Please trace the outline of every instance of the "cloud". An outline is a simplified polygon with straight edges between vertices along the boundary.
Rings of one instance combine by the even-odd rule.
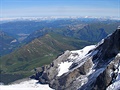
[[[23,8],[9,9],[5,9],[1,11],[1,15],[4,17],[5,16],[57,16],[57,15],[61,16],[59,15],[64,16],[75,16],[75,15],[79,16],[88,15],[93,16],[91,15],[96,16],[119,16],[119,11],[118,9],[108,8],[87,8],[75,7],[71,7],[64,6],[60,7],[37,7]]]

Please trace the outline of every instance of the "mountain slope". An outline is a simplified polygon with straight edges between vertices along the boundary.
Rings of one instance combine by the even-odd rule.
[[[109,34],[113,32],[119,24],[119,21],[115,20],[104,20],[89,18],[79,18],[77,19],[62,19],[54,20],[36,21],[32,21],[26,20],[16,21],[5,23],[0,24],[0,30],[1,30],[8,33],[6,34],[9,34],[9,36],[14,36],[21,44],[19,46],[22,44],[27,44],[36,38],[38,38],[44,36],[45,34],[54,32],[55,33],[60,34],[67,37],[75,38],[86,41],[94,43],[96,43],[107,36]],[[6,53],[8,51],[4,49],[4,50],[0,51],[3,53],[0,55],[4,55],[9,53],[10,52]],[[3,44],[2,46],[4,46]]]
[[[2,31],[0,31],[0,56],[10,53],[13,49],[14,47],[15,49],[15,45],[19,43],[18,42],[15,38],[10,36],[6,33]]]
[[[72,38],[67,38],[69,37],[62,36],[58,34],[53,33],[49,33],[42,37],[38,38],[37,38],[31,42],[26,45],[25,45],[11,53],[7,55],[0,58],[1,67],[1,71],[4,75],[4,73],[10,73],[8,74],[15,73],[22,74],[26,74],[30,73],[29,70],[32,70],[37,67],[43,66],[43,65],[51,63],[52,61],[53,60],[60,54],[64,51],[70,49],[68,50],[72,50],[84,47],[86,45],[92,44],[91,43],[87,42]]]
[[[39,29],[28,36],[24,41],[25,42],[29,42],[38,37],[44,36],[45,34],[49,32],[53,32],[59,34],[69,37],[76,38],[78,39],[87,41],[96,43],[107,36],[109,34],[113,32],[114,32],[114,31],[117,27],[119,25],[119,21],[113,21],[115,20],[111,21],[113,20],[109,21],[111,20],[104,21],[96,20],[92,20],[88,22],[84,21],[86,20],[81,21],[81,19],[75,20],[77,19],[70,19],[68,20],[60,20],[50,21],[49,24],[51,25],[45,24],[49,26],[47,26],[41,29]]]
[[[77,38],[84,40],[91,41],[96,43],[97,42],[103,38],[107,35],[111,33],[116,29],[120,22],[118,21],[120,20],[108,20],[104,19],[88,18],[79,18],[75,19],[71,18],[60,18],[62,19],[43,20],[45,21],[37,20],[23,20],[13,21],[5,23],[1,23],[0,26],[1,27],[0,30],[1,30],[10,34],[11,35],[13,35],[18,40],[21,42],[29,35],[31,35],[24,41],[31,41],[37,37],[41,36],[42,35],[46,34],[46,32],[53,32],[61,34],[67,36]],[[36,30],[40,31],[39,35],[38,36],[38,31],[37,33],[35,32]]]
[[[120,40],[120,29],[118,28],[114,33],[110,35],[106,38],[96,45],[88,46],[82,49],[83,50],[73,51],[67,51],[62,55],[60,56],[49,65],[48,66],[44,66],[41,70],[38,69],[39,72],[35,73],[37,74],[30,77],[39,80],[39,82],[45,84],[49,84],[51,88],[55,89],[56,90],[104,90],[107,88],[108,90],[112,90],[110,89],[113,84],[113,86],[115,86],[114,84],[120,85],[119,81],[120,81]],[[112,87],[115,90],[119,90],[120,88],[119,86],[117,87]]]

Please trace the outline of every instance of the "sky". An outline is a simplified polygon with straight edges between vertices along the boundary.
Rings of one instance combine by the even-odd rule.
[[[98,17],[105,16],[114,16],[119,17],[120,15],[120,0],[0,0],[0,17],[36,17],[53,16],[94,16]]]

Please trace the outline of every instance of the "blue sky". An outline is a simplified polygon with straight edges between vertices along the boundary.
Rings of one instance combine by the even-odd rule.
[[[38,16],[36,17],[43,16],[115,16],[119,17],[120,15],[120,0],[0,0],[0,17],[33,17]]]

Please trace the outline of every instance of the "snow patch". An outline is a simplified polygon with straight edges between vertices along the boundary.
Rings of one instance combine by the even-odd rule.
[[[101,45],[103,42],[104,44],[104,39],[103,39],[95,46],[97,47]]]
[[[91,55],[92,56],[96,55],[98,52],[98,50],[96,50],[92,52]]]
[[[58,70],[59,71],[57,76],[60,76],[65,73],[69,71],[69,67],[71,66],[73,62],[67,62],[69,61],[65,62],[61,62],[59,65]]]
[[[82,82],[81,83],[80,87],[81,86],[82,86],[88,82],[88,78],[86,77],[84,77],[78,81]]]
[[[30,53],[32,52],[28,49],[26,50]]]
[[[85,58],[89,51],[94,49],[96,46],[94,45],[89,45],[91,46],[86,46],[86,47],[80,50],[71,51],[71,55],[67,58],[73,60],[74,60],[78,58],[80,59],[78,60]]]
[[[106,90],[120,90],[120,80],[112,84],[108,87],[107,88]]]
[[[9,43],[14,43],[18,41],[15,39],[13,40]]]
[[[109,76],[112,77],[113,72],[114,71],[110,69],[109,72]]]
[[[94,66],[96,65],[92,64],[94,65],[90,68],[88,74],[87,72],[87,76],[88,76],[93,73],[95,72]]]
[[[120,56],[120,53],[116,54],[119,56]]]
[[[118,73],[118,74],[114,83],[109,86],[108,86],[106,90],[120,90],[120,64],[117,70],[116,68],[116,71],[114,72]]]
[[[6,85],[0,85],[0,90],[54,90],[52,89],[47,85],[44,85],[37,83],[37,80],[27,80],[29,81],[25,81],[18,84]]]
[[[120,29],[120,27],[119,25],[117,29]]]

